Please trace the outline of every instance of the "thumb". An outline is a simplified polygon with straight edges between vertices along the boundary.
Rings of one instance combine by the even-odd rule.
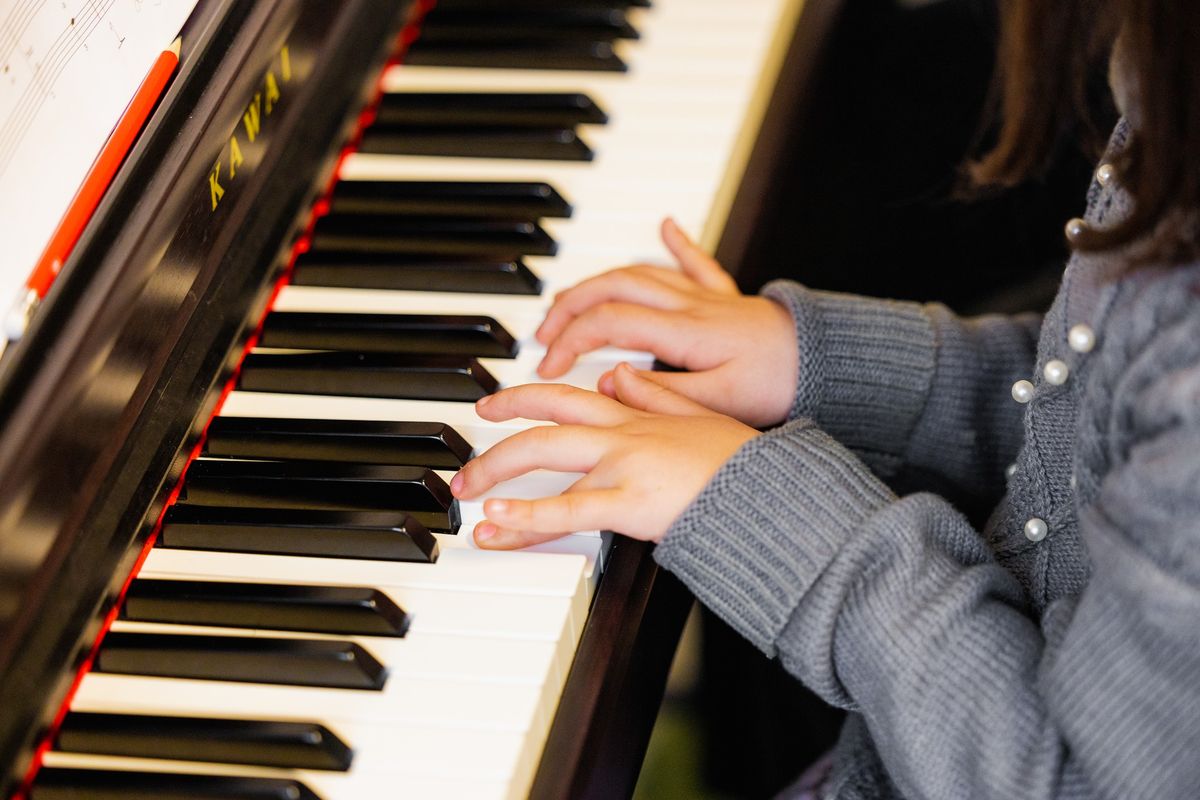
[[[652,413],[679,416],[711,416],[713,412],[701,405],[679,394],[667,385],[667,380],[676,376],[669,373],[641,373],[626,363],[620,363],[611,374],[611,383],[602,388],[611,388],[611,396],[631,408]]]
[[[661,225],[661,236],[665,245],[681,266],[684,274],[707,289],[729,293],[737,292],[736,284],[722,266],[691,240],[678,224],[668,216]]]

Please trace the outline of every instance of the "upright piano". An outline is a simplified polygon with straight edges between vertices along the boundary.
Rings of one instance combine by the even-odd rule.
[[[762,195],[782,106],[778,77],[796,67],[798,0],[390,0],[202,0],[184,29],[179,69],[25,334],[0,360],[0,794],[37,800],[123,798],[617,797],[631,793],[689,598],[651,559],[649,548],[599,531],[579,532],[529,552],[485,553],[470,544],[480,504],[451,501],[445,482],[465,458],[520,428],[481,421],[469,402],[501,386],[532,381],[540,350],[532,334],[554,292],[618,264],[661,259],[656,224],[668,212],[734,267]],[[587,356],[564,380],[587,388],[619,359],[650,366],[647,355],[607,349]],[[560,492],[574,476],[536,473],[502,487],[508,494]]]

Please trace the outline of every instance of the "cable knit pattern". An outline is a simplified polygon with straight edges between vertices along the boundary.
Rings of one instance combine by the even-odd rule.
[[[1200,797],[1200,329],[1200,265],[1125,274],[1118,255],[1072,258],[1057,300],[1042,322],[1035,353],[1030,319],[958,321],[943,308],[852,299],[776,283],[767,291],[795,316],[803,363],[792,421],[745,444],[667,532],[655,556],[724,619],[828,701],[852,711],[840,737],[827,798],[1170,800]],[[880,481],[890,471],[913,469],[955,480],[977,495],[1000,498],[984,531],[977,531],[946,500],[927,492],[898,497]],[[1117,185],[1093,190],[1087,219],[1097,225],[1128,212],[1127,199]],[[1066,332],[1080,323],[1094,328],[1098,345],[1086,354],[1070,349]],[[1033,402],[1019,406],[1007,393],[1017,377],[1034,383]],[[1052,358],[1067,365],[1068,380],[1050,384],[1041,373]],[[1047,535],[1037,542],[1025,536],[1032,518],[1046,522]],[[1015,458],[1015,470],[1005,489],[1001,465]]]

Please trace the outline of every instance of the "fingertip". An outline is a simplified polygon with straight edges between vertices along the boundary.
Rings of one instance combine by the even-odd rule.
[[[609,397],[614,397],[615,393],[614,380],[614,370],[609,370],[600,376],[597,383],[597,391]]]
[[[451,479],[449,486],[451,492],[456,498],[461,496],[461,495],[465,481],[461,470]]]
[[[498,402],[494,393],[480,398],[475,403],[475,412],[480,418],[492,421],[500,421],[506,417],[503,408],[504,403]]]
[[[485,520],[476,525],[473,532],[474,540],[477,545],[482,548],[491,548],[497,546],[497,535],[499,528],[494,523]]]
[[[544,379],[552,379],[558,377],[567,370],[559,363],[561,359],[557,357],[553,352],[547,352],[536,369],[538,376]]]

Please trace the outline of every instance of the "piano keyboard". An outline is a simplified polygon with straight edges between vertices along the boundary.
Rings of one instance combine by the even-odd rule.
[[[443,0],[405,64],[389,70],[378,120],[340,170],[340,182],[293,277],[275,302],[262,339],[213,426],[207,454],[191,466],[181,495],[71,707],[55,749],[46,755],[32,798],[367,798],[396,794],[424,798],[514,798],[528,793],[610,544],[609,534],[578,532],[524,553],[474,550],[471,534],[483,502],[451,503],[445,485],[463,459],[536,422],[484,422],[468,400],[497,387],[533,382],[544,350],[533,336],[555,292],[620,264],[662,260],[657,223],[667,213],[714,248],[800,6],[790,0],[657,0],[647,9],[634,2],[517,2],[499,18],[486,1]],[[608,348],[587,355],[560,381],[589,389],[622,359],[648,369],[650,356]],[[580,476],[541,472],[501,484],[491,495],[532,497],[561,492]],[[484,30],[527,25],[506,49]],[[538,54],[552,69],[525,69]]]

